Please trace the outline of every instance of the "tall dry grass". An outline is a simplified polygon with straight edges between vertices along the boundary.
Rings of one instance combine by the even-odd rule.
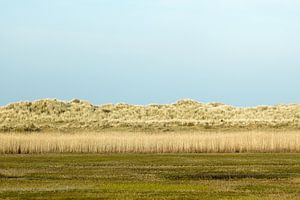
[[[223,153],[246,152],[300,152],[300,132],[276,132],[272,133],[262,132],[237,132],[233,133],[160,133],[156,134],[142,133],[93,133],[71,134],[61,134],[47,133],[31,134],[9,133],[0,134],[0,154],[35,153]]]

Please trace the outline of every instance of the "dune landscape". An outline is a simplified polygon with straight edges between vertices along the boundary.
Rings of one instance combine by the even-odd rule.
[[[247,107],[236,107],[219,103],[203,103],[191,100],[180,100],[172,104],[165,104],[160,105],[156,104],[146,105],[133,105],[121,103],[117,104],[93,105],[86,101],[76,99],[71,101],[47,100],[41,100],[30,102],[26,102],[12,103],[6,106],[0,107],[0,132],[24,132],[57,131],[66,132],[116,130],[139,131],[163,131],[168,132],[184,130],[219,130],[223,131],[246,130],[300,130],[300,105],[296,104],[267,106]]]
[[[300,152],[300,105],[295,104],[287,105],[262,106],[246,108],[230,106],[220,103],[202,103],[191,100],[180,100],[172,104],[159,105],[153,104],[149,105],[109,104],[95,106],[85,101],[76,99],[71,101],[47,100],[13,103],[0,108],[0,153],[107,153],[236,153],[240,152],[251,153]]]
[[[292,0],[128,0],[113,1],[106,0],[0,0],[0,200],[86,200],[194,200],[300,200],[300,47],[300,1]]]

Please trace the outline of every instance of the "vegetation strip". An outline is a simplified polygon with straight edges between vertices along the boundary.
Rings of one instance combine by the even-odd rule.
[[[132,133],[128,132],[82,133],[70,134],[48,133],[33,133],[29,134],[13,133],[8,133],[0,134],[0,154],[19,154],[42,153],[233,153],[278,152],[300,152],[300,136],[299,132],[254,132],[215,133],[200,132],[190,133],[192,132],[169,133]]]

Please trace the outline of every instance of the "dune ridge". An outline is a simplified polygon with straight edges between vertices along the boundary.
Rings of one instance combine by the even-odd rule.
[[[19,102],[0,107],[0,132],[16,132],[57,131],[79,131],[84,130],[93,131],[114,130],[153,131],[200,130],[248,130],[265,129],[280,130],[284,129],[291,130],[300,130],[300,104],[279,105],[250,107],[243,108],[226,105],[222,103],[202,103],[188,99],[180,100],[172,104],[156,105],[157,104],[145,105],[131,105],[122,103],[116,104],[93,105],[86,101],[75,99],[71,101],[62,101],[54,99],[44,99],[31,102]]]

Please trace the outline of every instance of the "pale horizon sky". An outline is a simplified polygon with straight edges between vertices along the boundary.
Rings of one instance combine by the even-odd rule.
[[[203,102],[220,102],[237,106],[269,105],[287,103],[300,103],[300,1],[292,0],[133,0],[0,0],[0,105],[5,105],[12,102],[48,98],[55,98],[63,100],[83,99],[95,104],[123,102],[133,104],[172,103],[180,99],[192,99]]]

